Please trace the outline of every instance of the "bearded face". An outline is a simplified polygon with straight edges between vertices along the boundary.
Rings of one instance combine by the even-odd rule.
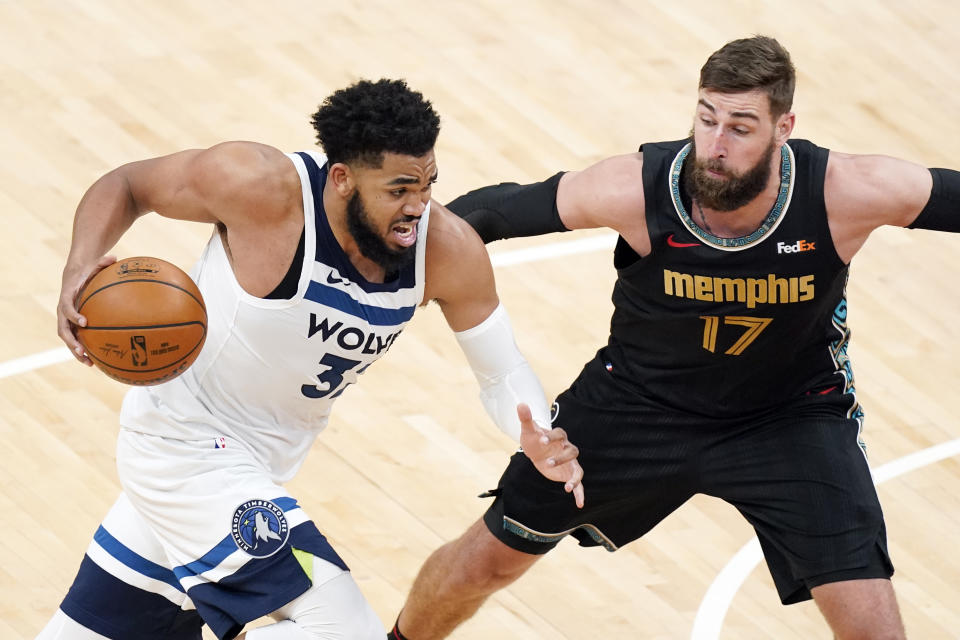
[[[699,203],[701,207],[719,211],[731,211],[746,205],[760,194],[768,183],[771,172],[771,158],[778,147],[772,137],[770,144],[760,158],[752,167],[741,173],[737,173],[727,167],[722,159],[716,158],[701,160],[697,157],[695,140],[683,171],[684,185],[693,199]],[[720,174],[721,178],[710,175],[710,171]]]
[[[387,245],[383,235],[376,229],[357,188],[347,202],[346,219],[348,229],[362,255],[383,267],[387,274],[395,272],[408,265],[414,260],[416,249],[416,244],[398,249],[393,249]],[[409,217],[411,221],[417,218]]]

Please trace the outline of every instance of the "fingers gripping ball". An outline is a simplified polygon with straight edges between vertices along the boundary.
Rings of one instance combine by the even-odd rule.
[[[95,365],[114,380],[133,385],[153,385],[171,380],[185,371],[198,356],[206,336],[207,324],[206,308],[199,290],[189,275],[168,262],[153,257],[134,257],[119,261],[96,274],[78,294],[76,308],[87,320],[87,327],[78,327],[77,336]]]

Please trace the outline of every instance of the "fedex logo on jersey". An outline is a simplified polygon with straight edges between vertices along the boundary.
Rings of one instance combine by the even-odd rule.
[[[787,244],[783,242],[777,242],[777,254],[792,253],[796,253],[815,250],[815,243],[804,240],[799,240],[793,244]]]

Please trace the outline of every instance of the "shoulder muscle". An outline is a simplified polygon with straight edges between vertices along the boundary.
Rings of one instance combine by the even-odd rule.
[[[229,226],[259,219],[268,220],[289,210],[291,199],[299,194],[299,181],[292,163],[278,150],[268,146],[250,142],[228,142],[203,150],[190,150],[127,165],[123,168],[138,208],[143,211],[152,210],[167,217],[208,222],[223,222]]]
[[[496,307],[499,301],[496,292],[492,267],[483,242],[471,226],[434,200],[431,207],[425,266],[425,299],[437,301],[450,327],[455,331],[462,331],[481,323]]]

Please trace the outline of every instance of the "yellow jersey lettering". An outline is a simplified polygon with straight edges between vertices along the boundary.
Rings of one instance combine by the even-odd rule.
[[[664,269],[664,285],[666,294],[681,297],[693,298],[693,277],[687,274],[679,273]]]
[[[814,275],[807,275],[800,278],[800,294],[799,301],[806,301],[814,299]]]
[[[664,269],[664,291],[666,295],[710,302],[743,302],[749,310],[763,304],[783,304],[809,301],[815,298],[815,276],[811,274],[798,277],[781,277],[776,274],[769,274],[755,278],[736,278],[683,273]]]
[[[747,295],[746,299],[747,307],[751,309],[755,307],[757,303],[768,303],[768,289],[766,279],[760,279],[748,278],[746,287],[747,291]],[[775,298],[769,300],[771,302],[776,302]]]
[[[703,301],[714,301],[714,297],[712,293],[712,279],[706,276],[694,275],[694,283],[695,299]]]

